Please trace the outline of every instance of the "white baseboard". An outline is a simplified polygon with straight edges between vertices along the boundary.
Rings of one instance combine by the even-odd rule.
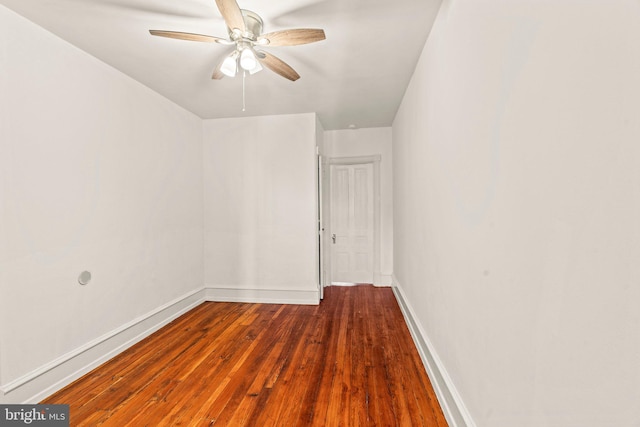
[[[452,427],[475,427],[475,423],[471,417],[459,394],[430,341],[424,331],[416,320],[414,311],[403,292],[402,288],[395,277],[393,277],[393,291],[395,295],[411,334],[435,391],[438,399],[448,423]]]
[[[211,285],[205,286],[205,299],[209,301],[224,302],[274,303],[275,304],[290,304],[319,305],[319,290],[289,290],[267,289],[260,289],[240,288]]]
[[[151,311],[104,335],[99,337],[8,383],[0,386],[0,404],[18,403],[23,404],[36,403],[79,378],[90,371],[143,339],[181,315],[187,312],[204,301],[204,290],[200,288],[178,298]]]

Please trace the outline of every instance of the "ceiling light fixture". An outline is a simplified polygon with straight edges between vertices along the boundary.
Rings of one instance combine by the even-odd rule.
[[[267,33],[263,33],[264,23],[261,17],[254,12],[239,7],[236,0],[216,0],[216,5],[226,24],[228,37],[219,37],[207,35],[165,30],[149,30],[152,35],[184,40],[229,45],[235,45],[233,52],[217,65],[212,75],[213,79],[219,80],[226,76],[234,78],[241,69],[252,74],[260,71],[265,67],[288,80],[295,81],[301,77],[293,68],[277,57],[263,50],[255,51],[256,47],[294,46],[318,42],[325,39],[324,29],[302,28],[279,30]]]
[[[258,67],[260,67],[257,59],[255,55],[252,50],[253,49],[248,48],[244,48],[240,55],[240,66],[245,70],[250,72],[250,74],[254,74],[255,72],[259,71]]]
[[[225,58],[219,70],[225,75],[229,77],[235,77],[237,70],[237,60],[239,53],[236,49],[232,53]]]
[[[249,70],[250,74],[252,75],[262,70],[263,68],[258,60],[256,63],[255,67],[251,70]]]
[[[276,31],[268,33],[263,33],[263,19],[254,12],[240,8],[236,0],[216,0],[216,4],[227,26],[228,38],[224,38],[200,34],[162,30],[149,30],[152,35],[184,40],[231,45],[235,45],[235,49],[223,59],[214,70],[212,78],[218,80],[225,76],[234,78],[240,70],[242,75],[243,107],[241,111],[245,111],[245,81],[247,72],[252,75],[262,70],[264,66],[283,77],[295,82],[300,76],[296,71],[283,61],[271,54],[262,50],[255,51],[254,46],[292,46],[317,42],[325,39],[325,34],[323,29],[303,28]]]

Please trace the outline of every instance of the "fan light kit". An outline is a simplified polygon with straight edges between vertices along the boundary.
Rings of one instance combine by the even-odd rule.
[[[164,30],[149,30],[152,35],[184,40],[214,43],[225,45],[236,45],[233,49],[216,68],[213,73],[212,78],[218,80],[224,77],[235,77],[238,71],[242,71],[243,79],[247,72],[251,74],[261,71],[264,66],[283,77],[295,82],[300,76],[295,70],[283,61],[273,55],[258,48],[269,46],[291,46],[311,43],[324,40],[325,36],[324,30],[307,28],[283,30],[263,34],[263,21],[256,13],[239,8],[236,0],[216,0],[216,4],[227,26],[228,38]]]

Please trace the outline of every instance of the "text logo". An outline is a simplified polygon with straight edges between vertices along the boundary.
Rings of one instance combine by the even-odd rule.
[[[0,405],[0,427],[30,426],[43,427],[69,427],[69,405],[49,405],[43,404],[23,405],[10,404],[6,405]]]

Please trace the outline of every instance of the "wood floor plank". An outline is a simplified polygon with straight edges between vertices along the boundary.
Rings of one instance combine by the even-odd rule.
[[[445,419],[391,289],[363,285],[351,287],[330,287],[325,290],[325,298],[319,306],[233,303],[203,303],[129,349],[43,401],[50,404],[63,403],[70,404],[71,426],[319,426],[414,426],[447,427]]]

